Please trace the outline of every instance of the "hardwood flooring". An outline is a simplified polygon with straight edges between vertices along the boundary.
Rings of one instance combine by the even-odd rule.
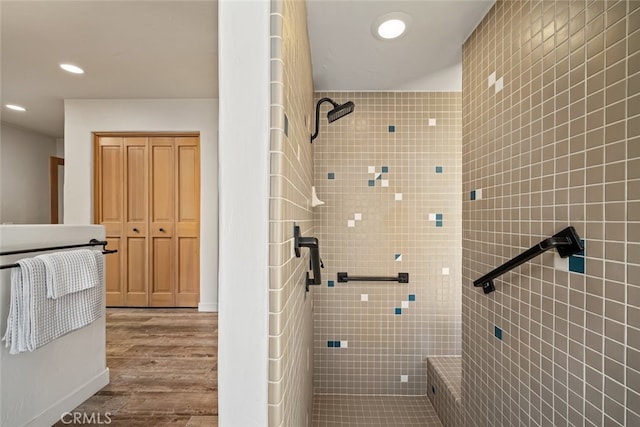
[[[217,359],[217,313],[201,313],[194,309],[120,309],[108,308],[107,313],[107,365],[110,370],[110,383],[71,413],[83,414],[85,422],[72,425],[102,425],[134,427],[210,427],[218,425]],[[54,427],[68,426],[71,419],[68,414],[65,423],[59,421]]]

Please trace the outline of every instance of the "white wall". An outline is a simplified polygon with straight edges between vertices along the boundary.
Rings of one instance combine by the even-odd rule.
[[[56,141],[56,157],[64,158],[64,139],[62,138],[57,138]]]
[[[3,123],[0,127],[1,131],[0,138],[0,223],[31,224],[50,224],[49,171],[49,156],[56,156],[56,142],[55,138],[30,131],[19,129]]]
[[[218,192],[217,169],[218,161],[217,138],[218,104],[216,99],[159,99],[131,100],[116,99],[112,100],[65,100],[65,149],[64,224],[89,224],[93,222],[93,132],[137,131],[144,132],[155,132],[200,131],[201,170],[200,281],[200,297],[199,310],[204,311],[217,311],[218,305],[217,273],[218,259]]]
[[[238,1],[219,1],[220,164],[220,270],[219,275],[220,297],[218,354],[219,414],[219,427],[262,427],[268,425],[268,292],[269,144],[269,81],[270,77],[269,22],[270,0]]]

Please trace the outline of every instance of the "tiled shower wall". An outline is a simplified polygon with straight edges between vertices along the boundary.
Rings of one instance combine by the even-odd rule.
[[[310,425],[312,398],[312,343],[313,339],[311,301],[305,294],[305,274],[308,264],[308,251],[303,248],[303,258],[295,258],[292,250],[293,224],[297,222],[305,236],[313,234],[313,215],[310,205],[313,165],[308,123],[313,100],[310,53],[306,24],[305,3],[295,0],[271,0],[271,123],[270,154],[271,168],[270,185],[269,290],[269,427]]]
[[[340,103],[350,100],[355,103],[355,112],[329,125],[325,118],[330,104],[322,105],[320,133],[314,144],[314,181],[319,198],[326,203],[314,209],[314,218],[324,265],[322,286],[313,286],[314,308],[314,388],[316,393],[379,394],[415,395],[426,394],[426,356],[461,353],[461,93],[373,92],[337,92],[333,93],[316,93],[316,98],[329,97]],[[359,282],[337,283],[336,272],[346,272],[352,276],[396,276],[398,272],[409,272],[410,283],[384,282]]]
[[[639,426],[640,418],[640,94],[640,1],[498,1],[463,47],[463,406],[466,410],[466,426]],[[471,281],[568,225],[573,225],[585,242],[585,254],[567,262],[550,252],[497,279],[495,292],[485,296]]]

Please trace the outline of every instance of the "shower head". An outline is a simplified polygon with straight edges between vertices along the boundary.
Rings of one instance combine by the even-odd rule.
[[[319,113],[320,105],[325,102],[330,102],[334,108],[328,112],[327,117],[328,122],[331,123],[353,112],[355,107],[354,103],[352,101],[348,101],[343,104],[339,104],[329,98],[322,98],[317,102],[316,109],[316,118],[315,131],[311,138],[311,144],[318,135],[319,129]]]
[[[334,104],[335,108],[327,113],[327,117],[329,124],[349,114],[354,111],[354,104],[351,100],[341,105]]]

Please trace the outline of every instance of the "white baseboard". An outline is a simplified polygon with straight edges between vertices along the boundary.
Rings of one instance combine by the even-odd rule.
[[[97,392],[109,383],[109,369],[105,367],[105,370],[75,390],[63,397],[58,401],[28,422],[24,427],[49,427],[61,420],[62,415],[66,412],[70,412]]]
[[[203,312],[218,312],[218,304],[216,303],[202,303],[202,302],[198,304],[198,311]]]

